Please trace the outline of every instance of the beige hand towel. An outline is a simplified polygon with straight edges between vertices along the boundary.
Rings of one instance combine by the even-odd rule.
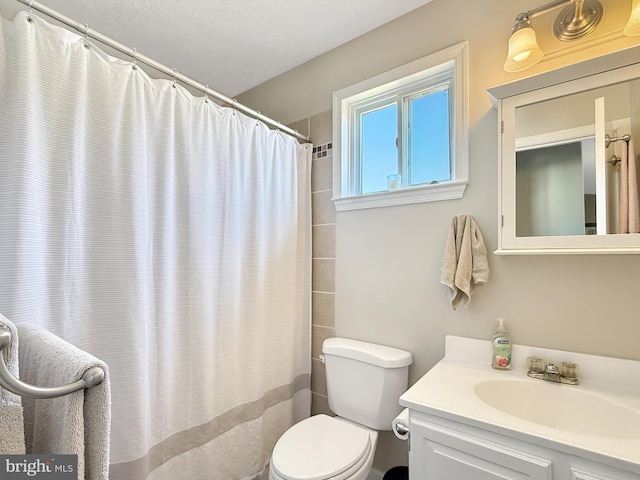
[[[25,445],[23,421],[23,409],[21,403],[21,397],[10,392],[0,386],[0,454],[25,454]],[[9,328],[12,339],[10,345],[3,350],[2,354],[6,365],[9,371],[14,377],[19,378],[18,337],[17,329],[13,323],[0,314],[0,323]]]
[[[61,339],[45,329],[19,323],[21,376],[23,381],[42,387],[63,385],[79,380],[87,369],[99,365],[106,373],[105,380],[99,385],[57,398],[36,400],[24,397],[23,402],[25,418],[26,453],[41,454],[53,453],[78,455],[78,480],[108,480],[109,442],[111,411],[109,375],[106,364],[98,359]]]
[[[640,214],[638,202],[638,184],[636,164],[636,158],[632,138],[627,142],[622,142],[620,169],[620,181],[619,198],[618,221],[618,229],[617,233],[640,233]]]
[[[441,268],[441,282],[450,288],[449,297],[452,309],[455,310],[461,302],[466,307],[471,300],[471,296],[477,287],[487,283],[489,276],[489,270],[487,252],[481,232],[471,215],[464,214],[454,216],[451,222]]]

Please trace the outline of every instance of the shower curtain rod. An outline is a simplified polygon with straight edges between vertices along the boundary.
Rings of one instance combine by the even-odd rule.
[[[231,107],[274,127],[290,135],[307,142],[310,138],[264,115],[259,112],[240,103],[235,99],[229,97],[208,87],[208,86],[178,72],[174,69],[158,62],[151,58],[141,54],[134,48],[130,48],[96,31],[89,28],[87,24],[83,26],[79,23],[44,5],[32,0],[17,0],[32,9],[40,12],[74,29],[86,37],[90,37],[130,57],[137,62],[141,62],[155,69],[168,75],[172,78],[199,90],[206,94],[219,100]]]

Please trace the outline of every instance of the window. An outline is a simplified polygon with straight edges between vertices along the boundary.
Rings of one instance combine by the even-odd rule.
[[[334,93],[334,172],[340,172],[335,177],[333,194],[337,210],[344,210],[457,198],[461,198],[467,183],[467,157],[468,153],[466,63],[466,42]]]
[[[451,72],[447,71],[447,77],[441,81],[424,82],[424,88],[411,87],[381,101],[366,101],[354,108],[354,169],[361,173],[354,176],[353,192],[358,195],[385,191],[389,190],[388,175],[399,175],[399,188],[428,184],[433,184],[451,180],[450,136],[450,103],[452,87]]]

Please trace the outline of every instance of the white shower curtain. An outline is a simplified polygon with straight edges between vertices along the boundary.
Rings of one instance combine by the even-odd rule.
[[[0,43],[0,312],[17,323],[26,322],[40,325],[109,363],[112,395],[111,479],[249,479],[261,472],[277,437],[293,422],[309,414],[310,329],[310,147],[237,112],[193,96],[172,81],[151,79],[139,68],[103,53],[95,44],[85,49],[83,37],[22,12],[13,21],[3,20]]]

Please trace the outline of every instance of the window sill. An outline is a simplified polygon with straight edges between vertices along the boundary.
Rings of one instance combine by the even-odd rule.
[[[337,211],[345,211],[402,205],[437,201],[458,199],[463,197],[468,182],[451,182],[434,185],[429,185],[361,195],[333,198]]]

